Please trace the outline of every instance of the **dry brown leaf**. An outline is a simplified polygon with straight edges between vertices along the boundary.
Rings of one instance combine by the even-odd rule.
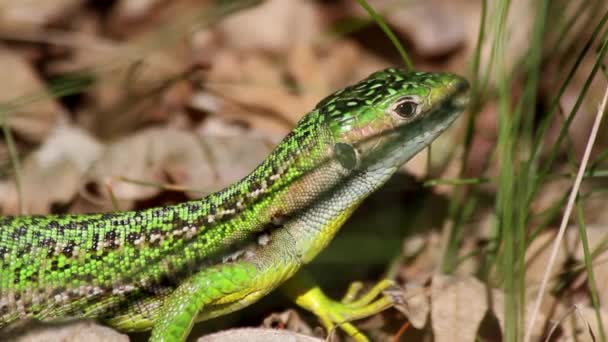
[[[600,331],[595,310],[591,307],[583,305],[576,305],[568,314],[570,317],[561,321],[559,325],[564,331],[564,335],[559,341],[578,341],[583,342],[600,341]],[[608,310],[601,309],[600,312],[604,329],[608,328]],[[574,327],[572,323],[574,320]]]
[[[112,192],[118,199],[129,200],[136,200],[152,197],[160,192],[159,188],[151,186],[144,186],[128,182],[119,182],[121,178],[143,182],[148,182],[158,184],[165,184],[172,180],[177,184],[196,190],[204,189],[214,178],[214,172],[212,168],[207,162],[205,153],[201,148],[196,137],[189,132],[170,129],[152,128],[122,139],[109,145],[87,176],[87,181],[97,184],[99,189],[103,189],[106,184],[112,184]]]
[[[82,35],[82,42],[73,45],[68,58],[57,59],[46,64],[46,72],[53,75],[76,72],[94,76],[95,82],[88,90],[87,98],[90,102],[84,107],[78,109],[78,122],[102,137],[115,137],[139,127],[144,123],[168,117],[175,109],[174,103],[165,103],[164,91],[193,67],[193,62],[189,42],[184,38],[189,36],[190,30],[197,23],[192,17],[193,13],[187,13],[191,16],[184,18],[176,16],[169,23],[156,25],[153,30],[137,35],[127,41],[122,42],[114,41],[98,36],[99,27],[93,27],[87,35]],[[177,111],[185,104],[180,102]],[[195,9],[200,12],[200,8]]]
[[[47,92],[45,87],[32,68],[22,57],[5,48],[0,47],[0,64],[4,70],[2,80],[0,84],[0,103],[8,103],[10,108],[7,113],[9,126],[15,130],[19,135],[31,141],[38,142],[43,141],[56,124],[65,118],[66,114],[53,97]],[[23,104],[20,102],[33,97],[37,100],[27,101]],[[21,103],[15,107],[11,106],[14,102]]]
[[[290,128],[309,108],[303,109],[298,96],[289,91],[286,86],[283,75],[273,59],[266,55],[259,53],[251,53],[241,56],[227,51],[217,57],[208,76],[208,88],[216,94],[220,94],[224,97],[241,105],[256,108],[269,120],[278,121]],[[243,120],[249,120],[248,116],[244,116]]]
[[[323,27],[316,9],[312,2],[301,1],[267,0],[263,4],[251,9],[243,11],[223,21],[219,29],[226,37],[225,41],[230,46],[237,49],[248,49],[263,50],[275,52],[284,52],[291,46],[298,44],[306,44],[312,42],[320,33]]]
[[[244,12],[247,5],[252,5],[246,1],[220,2],[205,0],[126,0],[117,2],[112,8],[105,26],[111,36],[124,38],[139,36],[148,32],[163,33],[156,38],[167,41],[179,40],[199,29],[207,22],[223,22],[224,18],[218,16],[222,8],[232,7],[238,13]]]
[[[23,342],[44,342],[51,341],[74,342],[84,341],[91,342],[129,342],[129,336],[119,333],[112,329],[93,322],[79,322],[61,325],[47,325],[32,323],[27,326],[32,326],[28,330],[22,329],[18,331],[26,333],[18,333],[16,330],[14,334],[3,335],[4,341]]]
[[[288,59],[287,72],[292,76],[295,84],[297,83],[299,99],[299,107],[292,110],[307,111],[312,109],[323,95],[329,93],[330,89],[327,82],[327,78],[322,69],[320,61],[311,45],[306,45],[300,44],[289,50]],[[289,110],[287,107],[282,110]]]
[[[589,89],[570,125],[568,132],[568,137],[566,141],[570,141],[573,145],[574,153],[578,163],[582,157],[584,149],[587,143],[593,122],[603,95],[606,84],[605,78],[599,73],[590,84]],[[596,62],[597,56],[593,54],[584,59],[576,71],[573,78],[569,83],[560,99],[559,108],[560,113],[557,114],[555,119],[552,123],[545,140],[546,146],[551,147],[556,141],[565,122],[565,119],[570,113],[581,96],[581,90],[586,82]],[[549,77],[546,80],[547,93],[554,94],[557,90],[557,85],[564,81]],[[605,134],[598,134],[597,139],[596,146],[604,146],[608,143],[608,139]],[[599,132],[605,131],[608,127],[608,123],[604,120]],[[592,157],[602,152],[602,148],[595,148],[592,152]],[[565,77],[565,73],[561,72],[551,73],[560,76]]]
[[[421,329],[425,327],[429,317],[430,307],[430,302],[424,287],[409,281],[405,286],[405,289],[403,293],[403,297],[405,301],[404,305],[400,306],[399,310],[404,313],[413,327],[417,329]]]
[[[505,72],[509,74],[513,73],[517,74],[521,58],[525,56],[529,49],[532,35],[535,16],[529,14],[534,13],[534,1],[516,1],[511,3],[507,19],[506,28],[506,39],[502,58],[505,63]],[[487,66],[491,65],[491,61],[494,39],[487,39],[482,46],[480,65],[486,67],[481,70],[480,77],[486,77],[489,71]],[[479,32],[479,21],[476,19],[468,32],[468,51],[467,55],[472,57]],[[497,18],[500,16],[499,12],[502,4],[491,0],[488,4],[488,9],[487,18]],[[486,21],[486,37],[494,37],[495,33],[494,30],[499,26],[491,21]],[[495,85],[497,73],[492,69],[488,76],[492,85]],[[475,17],[479,18],[479,14]]]
[[[91,127],[95,130],[99,130],[99,126],[119,125],[120,130],[125,124],[125,120],[136,120],[140,122],[145,118],[153,114],[155,106],[162,105],[161,86],[176,78],[190,67],[187,61],[180,60],[169,52],[179,50],[174,48],[160,49],[153,48],[152,50],[139,53],[135,42],[131,45],[126,45],[111,47],[107,49],[106,53],[87,51],[80,51],[77,55],[78,61],[74,60],[65,64],[65,68],[55,65],[55,71],[65,72],[74,71],[82,68],[86,70],[87,66],[100,66],[94,70],[96,79],[91,95],[95,102],[95,110],[91,112],[96,115]]]
[[[495,289],[491,291],[492,299],[492,304],[491,311],[497,319],[502,332],[505,330],[504,320],[505,306],[505,294],[501,291]],[[532,330],[531,341],[540,341],[540,337],[543,332],[544,324],[547,318],[542,312],[539,312],[535,325]],[[536,299],[536,293],[533,291],[529,291],[526,295],[526,301],[527,305],[525,309],[526,321],[526,327],[532,315],[534,299]],[[547,294],[545,300],[543,300],[545,306],[549,306],[552,301]],[[486,297],[484,291],[484,299]]]
[[[404,2],[389,0],[377,0],[369,2],[379,13],[384,15],[393,28],[404,35],[413,43],[415,51],[422,56],[431,57],[443,56],[452,51],[459,51],[459,58],[449,59],[450,66],[461,71],[471,59],[474,53],[479,33],[479,25],[481,12],[479,2],[472,0],[435,0]],[[520,59],[528,49],[534,17],[531,7],[533,2],[527,1],[519,1],[511,3],[507,25],[507,39],[505,50],[507,54],[504,58],[507,64],[507,70],[513,70]],[[480,65],[485,66],[489,65],[493,40],[487,39],[483,45]],[[356,2],[349,2],[350,11],[368,19],[370,17]],[[499,2],[489,2],[487,17],[492,18],[497,17],[495,13],[498,9]],[[486,37],[493,37],[494,22],[487,21]],[[482,67],[481,74],[485,74],[489,71]],[[427,61],[423,60],[417,67]]]
[[[100,159],[96,161],[87,178],[88,182],[96,183],[99,190],[111,183],[113,196],[121,200],[139,200],[152,197],[160,192],[160,188],[156,186],[146,186],[132,182],[119,180],[123,179],[160,185],[165,184],[176,184],[183,188],[192,189],[188,196],[198,198],[207,193],[219,190],[246,175],[269,153],[272,144],[267,141],[250,135],[230,136],[198,136],[189,132],[172,129],[153,128],[128,137],[109,145]]]
[[[539,285],[545,271],[555,236],[555,232],[545,232],[536,237],[527,249],[526,258],[527,262],[526,283],[528,287],[534,288]],[[555,266],[549,279],[554,279],[564,271],[563,267],[568,259],[571,258],[575,261],[582,263],[584,259],[582,245],[580,241],[578,227],[572,226],[567,229],[564,239],[564,243],[558,252]],[[601,289],[602,284],[608,284],[608,252],[604,252],[596,255],[593,264],[596,277],[596,282]],[[589,247],[592,252],[596,249],[608,239],[604,226],[586,226]],[[599,292],[602,302],[608,301],[608,292],[601,290]]]
[[[400,268],[400,277],[409,281],[420,284],[426,283],[433,276],[433,270],[436,270],[438,266],[437,261],[439,260],[438,256],[441,252],[441,237],[438,232],[433,231],[424,237],[425,243],[417,252],[413,261],[409,263],[404,267]],[[412,257],[412,250],[408,243],[404,243],[402,250],[403,250],[402,254],[406,257]],[[411,240],[410,238],[405,241]]]
[[[208,77],[207,87],[215,96],[211,97],[204,92],[196,93],[191,103],[193,107],[208,110],[213,107],[223,116],[240,119],[257,128],[272,127],[269,123],[281,124],[283,129],[275,129],[276,132],[286,133],[304,114],[312,109],[314,105],[329,93],[363,76],[359,74],[359,62],[363,60],[361,50],[352,43],[341,43],[324,53],[314,45],[296,45],[289,51],[286,68],[281,64],[277,64],[277,59],[264,53],[252,52],[241,54],[233,51],[225,50],[217,54]],[[287,75],[295,85],[289,85],[286,81]],[[229,104],[234,102],[243,108],[239,108]],[[216,94],[221,94],[222,100]],[[240,114],[245,111],[247,115]]]
[[[433,278],[431,289],[431,297],[432,307],[431,316],[435,341],[474,341],[478,331],[479,325],[489,309],[496,318],[502,332],[504,329],[505,295],[500,290],[494,289],[488,292],[492,295],[491,301],[487,298],[488,290],[484,284],[472,277],[438,275]],[[527,295],[526,320],[530,319],[534,295],[532,290]],[[543,331],[543,323],[539,323],[534,326],[531,339],[536,342]],[[537,322],[546,322],[546,317],[543,313],[539,313]],[[547,304],[555,301],[548,298],[543,302]],[[492,306],[488,307],[489,302]]]
[[[545,232],[536,237],[527,250],[526,281],[528,304],[526,309],[527,317],[530,317],[532,305],[542,278],[547,270],[546,266],[550,256],[552,246],[555,236],[555,232]],[[555,267],[550,275],[550,280],[556,280],[561,273],[565,271],[564,267],[569,260],[582,264],[584,259],[582,245],[579,238],[579,232],[577,227],[569,227],[564,238],[564,242],[558,252]],[[601,303],[606,303],[608,296],[605,290],[608,283],[608,253],[604,252],[594,258],[593,265],[596,283]],[[563,298],[555,298],[546,293],[541,312],[548,312],[553,309],[555,301],[558,309],[552,319],[556,320],[568,310],[564,305],[568,305],[573,301],[578,301],[582,298],[587,304],[589,300],[586,294],[580,298],[571,296]],[[607,235],[603,226],[586,226],[590,250],[593,251],[606,241]],[[494,300],[496,304],[494,312],[498,318],[501,327],[503,323],[502,316],[504,301],[503,295],[496,297],[496,292]],[[534,335],[539,336],[546,318],[545,314],[541,313],[536,325]],[[583,286],[586,293],[587,289],[587,273],[583,272],[578,281],[574,283],[575,287]],[[595,317],[586,321],[588,321],[596,332]],[[562,328],[569,330],[569,324],[561,324]],[[586,326],[583,332],[579,329],[576,334],[585,334]]]
[[[540,235],[534,239],[527,249],[526,254],[526,283],[529,286],[538,286],[542,280],[544,274],[547,269],[546,265],[548,264],[551,252],[552,245],[555,238],[555,232],[547,232]],[[561,267],[567,259],[568,255],[564,248],[560,248],[555,262],[556,267],[553,268],[550,278],[553,279],[562,271]],[[565,239],[569,239],[571,235],[570,234]]]
[[[598,289],[598,295],[603,308],[608,310],[608,252],[603,248],[602,253],[598,253],[593,260],[593,268],[596,285]],[[605,244],[608,240],[608,236],[605,225],[588,225],[586,229],[587,236],[590,250],[592,253]],[[579,231],[577,227],[570,227],[568,233],[568,241],[570,245],[569,249],[573,251],[573,256],[575,260],[582,264],[584,263],[584,252],[579,237]],[[586,272],[580,274],[584,281],[588,281]]]
[[[313,330],[300,316],[296,310],[290,309],[280,313],[274,313],[265,318],[263,322],[262,327],[267,328],[276,328],[278,325],[281,329],[285,329],[291,332],[297,333],[301,333],[307,335],[313,335]]]
[[[431,296],[432,308],[431,313],[432,325],[435,341],[439,342],[446,341],[457,341],[461,342],[474,341],[477,335],[478,328],[488,309],[488,303],[486,297],[486,287],[479,281],[472,277],[462,277],[456,276],[436,275],[433,279],[431,289]]]
[[[279,139],[273,139],[251,132],[236,134],[213,134],[207,133],[203,130],[199,138],[199,142],[206,153],[207,159],[206,163],[212,165],[217,177],[214,182],[208,182],[206,185],[209,190],[214,191],[218,190],[242,178],[251,172],[256,166],[262,162],[275,146]]]
[[[32,214],[48,214],[52,205],[57,203],[62,204],[69,202],[79,190],[82,181],[82,177],[93,162],[99,155],[102,149],[101,145],[93,138],[81,129],[70,126],[59,126],[38,150],[27,157],[24,162],[21,175],[22,183],[22,192],[26,205],[26,212]],[[5,183],[0,183],[0,200],[5,214],[19,214],[19,200],[15,184],[10,181]]]
[[[157,7],[170,2],[169,0],[119,0],[114,6],[112,12],[110,21],[113,23],[124,23],[136,21],[143,21],[144,17],[148,15]]]
[[[264,328],[243,328],[239,329],[234,329],[212,334],[199,338],[196,342],[239,342],[243,341],[254,342],[323,342],[323,340],[315,337],[295,333],[290,331]]]
[[[17,27],[22,29],[25,27],[41,27],[55,21],[72,13],[86,1],[84,0],[55,0],[51,1],[45,0],[4,0],[0,2],[0,21],[3,27]]]
[[[464,0],[436,0],[401,2],[390,0],[377,0],[369,2],[380,13],[385,17],[387,22],[398,32],[403,34],[412,41],[417,51],[424,56],[440,56],[463,46],[467,43],[467,34],[470,30],[476,32],[479,19],[479,2]],[[352,2],[352,8],[358,15],[368,17],[367,13],[355,2]]]
[[[11,170],[10,171],[11,163],[8,148],[5,143],[1,142],[0,143],[0,179],[2,179],[9,174],[10,174]]]
[[[272,146],[267,140],[253,137],[217,137],[209,136],[201,138],[201,144],[206,144],[210,151],[213,151],[213,157],[208,157],[207,163],[213,163],[218,177],[213,182],[207,181],[204,189],[218,190],[236,181],[250,173],[268,154]]]
[[[309,94],[319,99],[325,96],[330,92],[346,85],[351,82],[355,82],[367,76],[372,72],[388,65],[385,63],[368,68],[367,60],[373,60],[372,56],[363,52],[359,46],[351,41],[345,40],[338,40],[327,46],[321,44],[317,45],[298,45],[289,51],[288,58],[288,71],[304,94]]]

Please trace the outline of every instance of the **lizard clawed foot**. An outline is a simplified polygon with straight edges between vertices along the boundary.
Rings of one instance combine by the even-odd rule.
[[[336,301],[329,298],[317,287],[312,289],[297,300],[298,304],[308,309],[318,316],[320,320],[330,334],[337,326],[357,341],[369,341],[367,337],[362,333],[350,322],[356,320],[371,316],[380,312],[394,305],[396,298],[385,291],[396,286],[393,281],[386,279],[381,281],[368,291],[359,296],[363,286],[362,282],[355,282],[351,284],[341,301]]]

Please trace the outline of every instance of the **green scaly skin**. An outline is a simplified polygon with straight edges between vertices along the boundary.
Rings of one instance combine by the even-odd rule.
[[[449,73],[406,72],[398,69],[387,69],[373,74],[361,82],[330,95],[309,112],[259,167],[241,181],[199,200],[147,210],[101,214],[0,217],[0,327],[20,319],[52,320],[74,318],[95,318],[124,331],[152,330],[151,341],[180,341],[186,338],[194,322],[229,313],[251,304],[293,276],[302,265],[308,263],[327,245],[344,222],[364,199],[383,184],[405,162],[430,143],[459,116],[468,98],[467,81]],[[391,283],[385,280],[357,300],[358,285],[354,286],[341,302],[330,300],[310,281],[301,277],[287,281],[286,289],[298,304],[314,312],[328,329],[338,326],[361,342],[367,340],[349,321],[371,315],[392,305],[395,299],[382,293]]]

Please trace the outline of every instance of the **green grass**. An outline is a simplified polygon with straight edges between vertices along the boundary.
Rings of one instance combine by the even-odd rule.
[[[448,273],[454,272],[462,258],[458,258],[459,248],[465,229],[464,224],[470,220],[478,207],[478,186],[480,182],[494,182],[498,190],[495,205],[496,225],[490,241],[482,251],[482,265],[478,275],[488,283],[503,286],[506,296],[504,339],[508,341],[522,340],[523,334],[523,313],[527,304],[524,299],[525,283],[525,251],[532,239],[560,214],[566,197],[556,199],[554,205],[541,225],[530,230],[529,225],[532,219],[529,208],[544,183],[556,175],[551,175],[557,157],[562,150],[569,126],[584,100],[590,85],[604,56],[606,38],[602,37],[596,63],[581,90],[575,105],[561,128],[557,142],[547,150],[542,148],[549,126],[557,112],[559,101],[585,56],[589,53],[599,34],[604,28],[606,17],[600,20],[588,43],[582,46],[575,46],[578,54],[552,101],[548,111],[544,113],[538,128],[532,120],[536,107],[539,82],[546,67],[542,62],[551,62],[552,54],[559,46],[556,40],[552,45],[546,44],[553,32],[546,31],[550,3],[546,1],[536,2],[532,39],[527,52],[517,66],[522,72],[514,75],[525,78],[522,95],[516,100],[511,92],[517,80],[512,78],[513,73],[506,69],[506,61],[501,58],[509,52],[504,49],[509,39],[505,28],[511,5],[509,1],[497,2],[495,10],[488,14],[486,1],[482,1],[481,20],[477,46],[472,63],[472,91],[473,97],[465,132],[463,156],[466,161],[470,151],[475,122],[486,101],[493,98],[498,104],[498,143],[493,158],[501,165],[498,179],[484,177],[452,180],[458,187],[454,189],[451,200],[448,244],[444,257],[443,270]],[[599,305],[591,265],[592,258],[588,254],[586,261],[590,291],[599,321]],[[560,29],[560,36],[566,35],[583,10],[597,9],[597,1],[591,6],[580,6]],[[493,48],[487,65],[480,66],[481,49],[486,36]],[[495,91],[488,87],[490,74],[495,75],[497,87]],[[599,333],[601,340],[606,341],[603,326]],[[582,212],[579,208],[579,222],[583,222]],[[464,163],[459,174],[467,167]],[[581,240],[586,239],[581,231]],[[605,158],[605,152],[599,159]],[[546,51],[546,46],[553,47]],[[486,23],[494,23],[487,27]]]
[[[389,27],[384,20],[381,15],[379,15],[367,1],[363,0],[357,0],[361,7],[365,9],[368,13],[376,22],[379,27],[380,27],[390,40],[398,51],[406,66],[408,70],[414,70],[414,67],[407,53],[399,40]]]

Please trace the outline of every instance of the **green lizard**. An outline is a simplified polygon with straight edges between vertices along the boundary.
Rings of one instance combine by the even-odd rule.
[[[151,341],[181,341],[187,337],[194,322],[233,312],[256,301],[286,281],[287,291],[299,305],[315,313],[328,330],[338,326],[359,341],[367,340],[349,321],[374,314],[391,306],[396,299],[384,292],[392,283],[386,279],[356,300],[358,286],[353,287],[342,301],[332,301],[311,282],[293,276],[301,266],[311,261],[330,241],[344,222],[364,199],[382,185],[405,162],[429,144],[460,115],[468,99],[468,84],[464,79],[449,73],[406,72],[398,69],[388,69],[374,73],[355,85],[340,90],[321,101],[250,175],[226,188],[201,199],[170,206],[137,211],[82,215],[23,216],[0,218],[0,327],[20,319],[52,320],[74,318],[95,318],[122,331],[152,330]]]

